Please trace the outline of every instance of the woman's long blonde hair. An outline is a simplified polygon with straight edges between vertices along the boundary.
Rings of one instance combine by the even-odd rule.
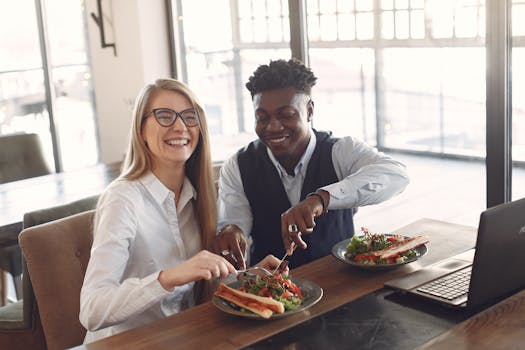
[[[134,107],[133,116],[128,148],[122,169],[121,178],[133,180],[142,176],[151,169],[151,155],[141,135],[142,131],[143,117],[147,113],[146,109],[153,91],[160,90],[166,90],[175,92],[184,96],[188,99],[194,109],[198,112],[200,135],[198,144],[190,158],[185,163],[185,173],[197,191],[196,212],[201,231],[202,249],[210,249],[212,239],[215,234],[217,217],[216,194],[213,178],[209,136],[205,112],[194,93],[185,84],[174,79],[158,79],[154,83],[146,85],[137,96]]]

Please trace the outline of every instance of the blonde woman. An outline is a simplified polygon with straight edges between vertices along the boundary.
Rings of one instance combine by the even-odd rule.
[[[225,258],[208,251],[216,229],[216,196],[213,182],[208,132],[204,110],[188,87],[182,83],[172,79],[161,79],[144,87],[136,99],[129,146],[121,176],[109,185],[99,200],[94,225],[94,242],[81,293],[80,321],[88,331],[85,339],[86,343],[169,316],[194,305],[202,295],[199,281],[225,277],[237,271]],[[261,262],[268,267],[276,266],[278,262],[272,255]]]

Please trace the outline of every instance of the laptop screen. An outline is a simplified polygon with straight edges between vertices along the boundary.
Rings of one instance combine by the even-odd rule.
[[[468,307],[477,307],[518,290],[525,288],[525,198],[519,200],[499,205],[488,209],[481,214],[476,245],[476,253],[474,257],[472,273],[467,304]]]

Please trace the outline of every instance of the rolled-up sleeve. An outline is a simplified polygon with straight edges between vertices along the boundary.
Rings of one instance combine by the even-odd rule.
[[[321,188],[330,193],[330,201],[328,209],[342,209],[375,204],[385,201],[402,192],[409,183],[409,178],[404,164],[395,160],[363,142],[351,137],[345,137],[335,143],[332,150],[332,159],[339,181]]]

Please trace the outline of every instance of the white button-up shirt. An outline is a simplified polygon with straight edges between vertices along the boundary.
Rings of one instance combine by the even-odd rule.
[[[88,330],[85,340],[86,343],[169,316],[194,305],[193,282],[177,288],[170,292],[163,289],[158,280],[158,276],[161,270],[181,263],[201,250],[200,229],[194,213],[193,203],[197,193],[189,180],[185,179],[177,207],[174,193],[162,184],[152,172],[136,180],[117,180],[110,184],[101,197],[94,225],[94,240],[81,294],[80,321]]]
[[[339,139],[332,147],[332,161],[339,181],[320,188],[330,193],[330,201],[328,206],[329,210],[351,208],[379,203],[384,201],[403,191],[409,182],[408,176],[404,165],[363,142],[352,137],[346,137]],[[237,153],[224,163],[221,169],[219,182],[218,215],[218,230],[227,224],[235,224],[241,228],[246,235],[250,234],[253,223],[253,217],[250,205],[245,193],[238,164]],[[269,149],[267,150],[271,160],[276,168],[292,206],[297,204],[300,200],[300,196],[309,162],[316,146],[316,135],[311,131],[311,136],[307,149],[294,170],[294,175],[289,175],[275,158]]]

